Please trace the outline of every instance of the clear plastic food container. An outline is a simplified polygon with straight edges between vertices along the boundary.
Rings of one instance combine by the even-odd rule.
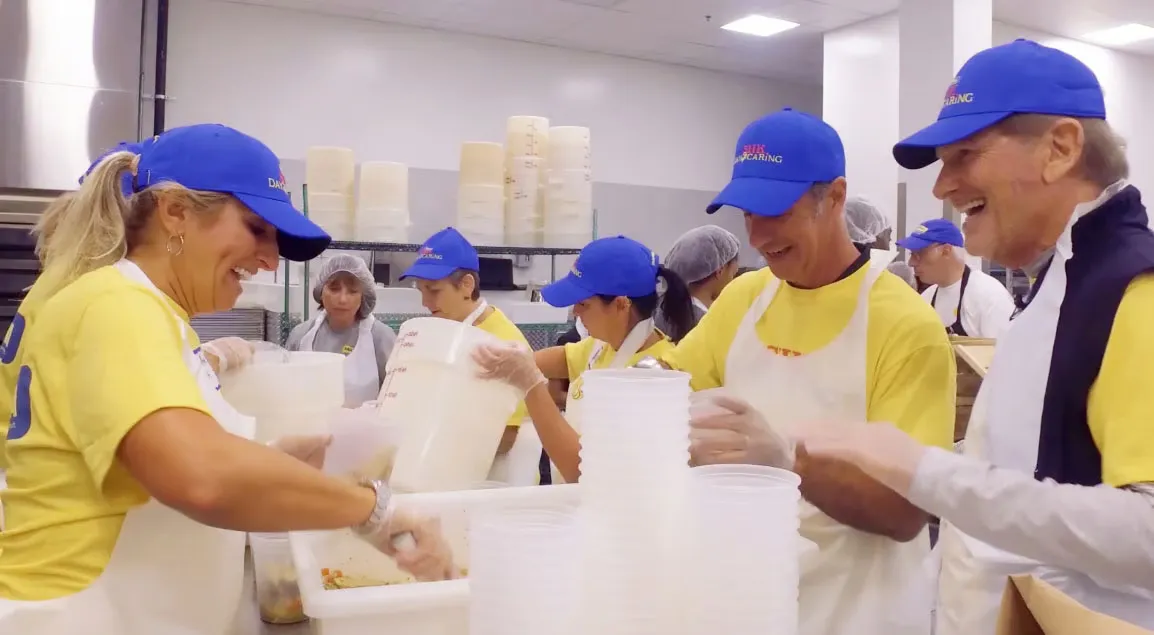
[[[290,624],[302,622],[308,619],[303,610],[296,569],[292,557],[288,535],[283,533],[251,533],[249,539],[253,560],[256,595],[261,621],[272,624]]]

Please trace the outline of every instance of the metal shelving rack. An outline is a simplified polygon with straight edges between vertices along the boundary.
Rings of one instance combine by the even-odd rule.
[[[480,255],[501,255],[550,256],[550,280],[557,280],[556,257],[560,255],[577,255],[581,251],[577,248],[568,248],[504,246],[474,246]],[[422,245],[418,243],[369,242],[363,241],[334,241],[329,246],[329,250],[364,251],[369,252],[375,260],[375,253],[416,253]],[[287,338],[290,331],[295,326],[291,312],[290,295],[290,276],[286,274],[284,282],[284,310],[279,319],[281,344]],[[309,269],[309,262],[304,262],[301,285],[303,294],[302,313],[303,322],[309,320],[309,302],[311,295]],[[556,325],[518,325],[524,331],[528,326],[541,327],[545,336],[551,336],[555,331],[560,332],[569,328],[568,324]],[[384,314],[382,320],[395,328],[400,322],[415,316],[400,314]],[[308,218],[308,185],[302,185],[302,212]],[[596,212],[594,212],[594,238],[596,235]],[[529,333],[525,333],[531,340],[536,339]],[[369,262],[371,269],[375,262]]]

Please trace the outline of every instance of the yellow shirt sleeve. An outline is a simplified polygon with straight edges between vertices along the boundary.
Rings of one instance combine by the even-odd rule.
[[[867,417],[870,422],[890,422],[923,444],[948,449],[952,447],[955,416],[956,392],[956,360],[948,335],[937,320],[911,320],[908,328],[895,328],[890,331],[891,340],[879,357],[867,399]]]
[[[1132,281],[1125,293],[1116,313],[1098,376],[1089,393],[1087,412],[1090,429],[1102,457],[1103,482],[1113,487],[1154,482],[1154,432],[1150,429],[1154,418],[1154,392],[1151,388],[1151,362],[1154,358],[1154,332],[1151,327],[1154,310],[1154,274],[1146,274]]]
[[[565,343],[564,348],[569,381],[574,383],[580,375],[585,371],[596,340],[590,337],[587,337],[575,343]]]
[[[122,439],[143,418],[161,409],[188,408],[211,415],[192,374],[185,365],[179,325],[175,316],[146,290],[133,290],[94,301],[84,314],[67,368],[69,395],[64,396],[70,404],[76,444],[96,482],[103,483]]]

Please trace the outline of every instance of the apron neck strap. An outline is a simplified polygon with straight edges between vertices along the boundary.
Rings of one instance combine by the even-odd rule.
[[[470,325],[475,325],[476,322],[489,306],[486,300],[483,297],[478,303],[476,308],[463,320],[463,323]]]

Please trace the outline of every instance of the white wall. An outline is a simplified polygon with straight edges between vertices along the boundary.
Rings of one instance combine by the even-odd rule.
[[[255,6],[200,0],[177,0],[172,3],[168,62],[169,126],[211,121],[229,124],[263,139],[283,158],[302,158],[310,144],[353,147],[359,159],[400,161],[417,168],[457,170],[460,143],[475,140],[503,141],[506,117],[518,114],[543,115],[557,124],[589,126],[593,132],[595,181],[699,190],[718,190],[728,179],[734,143],[745,123],[785,105],[820,113],[820,89],[768,82],[761,79],[496,39],[469,36]]]
[[[823,118],[839,132],[846,150],[847,183],[850,195],[866,197],[879,206],[896,226],[897,185],[899,170],[890,150],[899,136],[897,102],[899,87],[898,44],[898,15],[892,13],[827,33],[824,38]]]

